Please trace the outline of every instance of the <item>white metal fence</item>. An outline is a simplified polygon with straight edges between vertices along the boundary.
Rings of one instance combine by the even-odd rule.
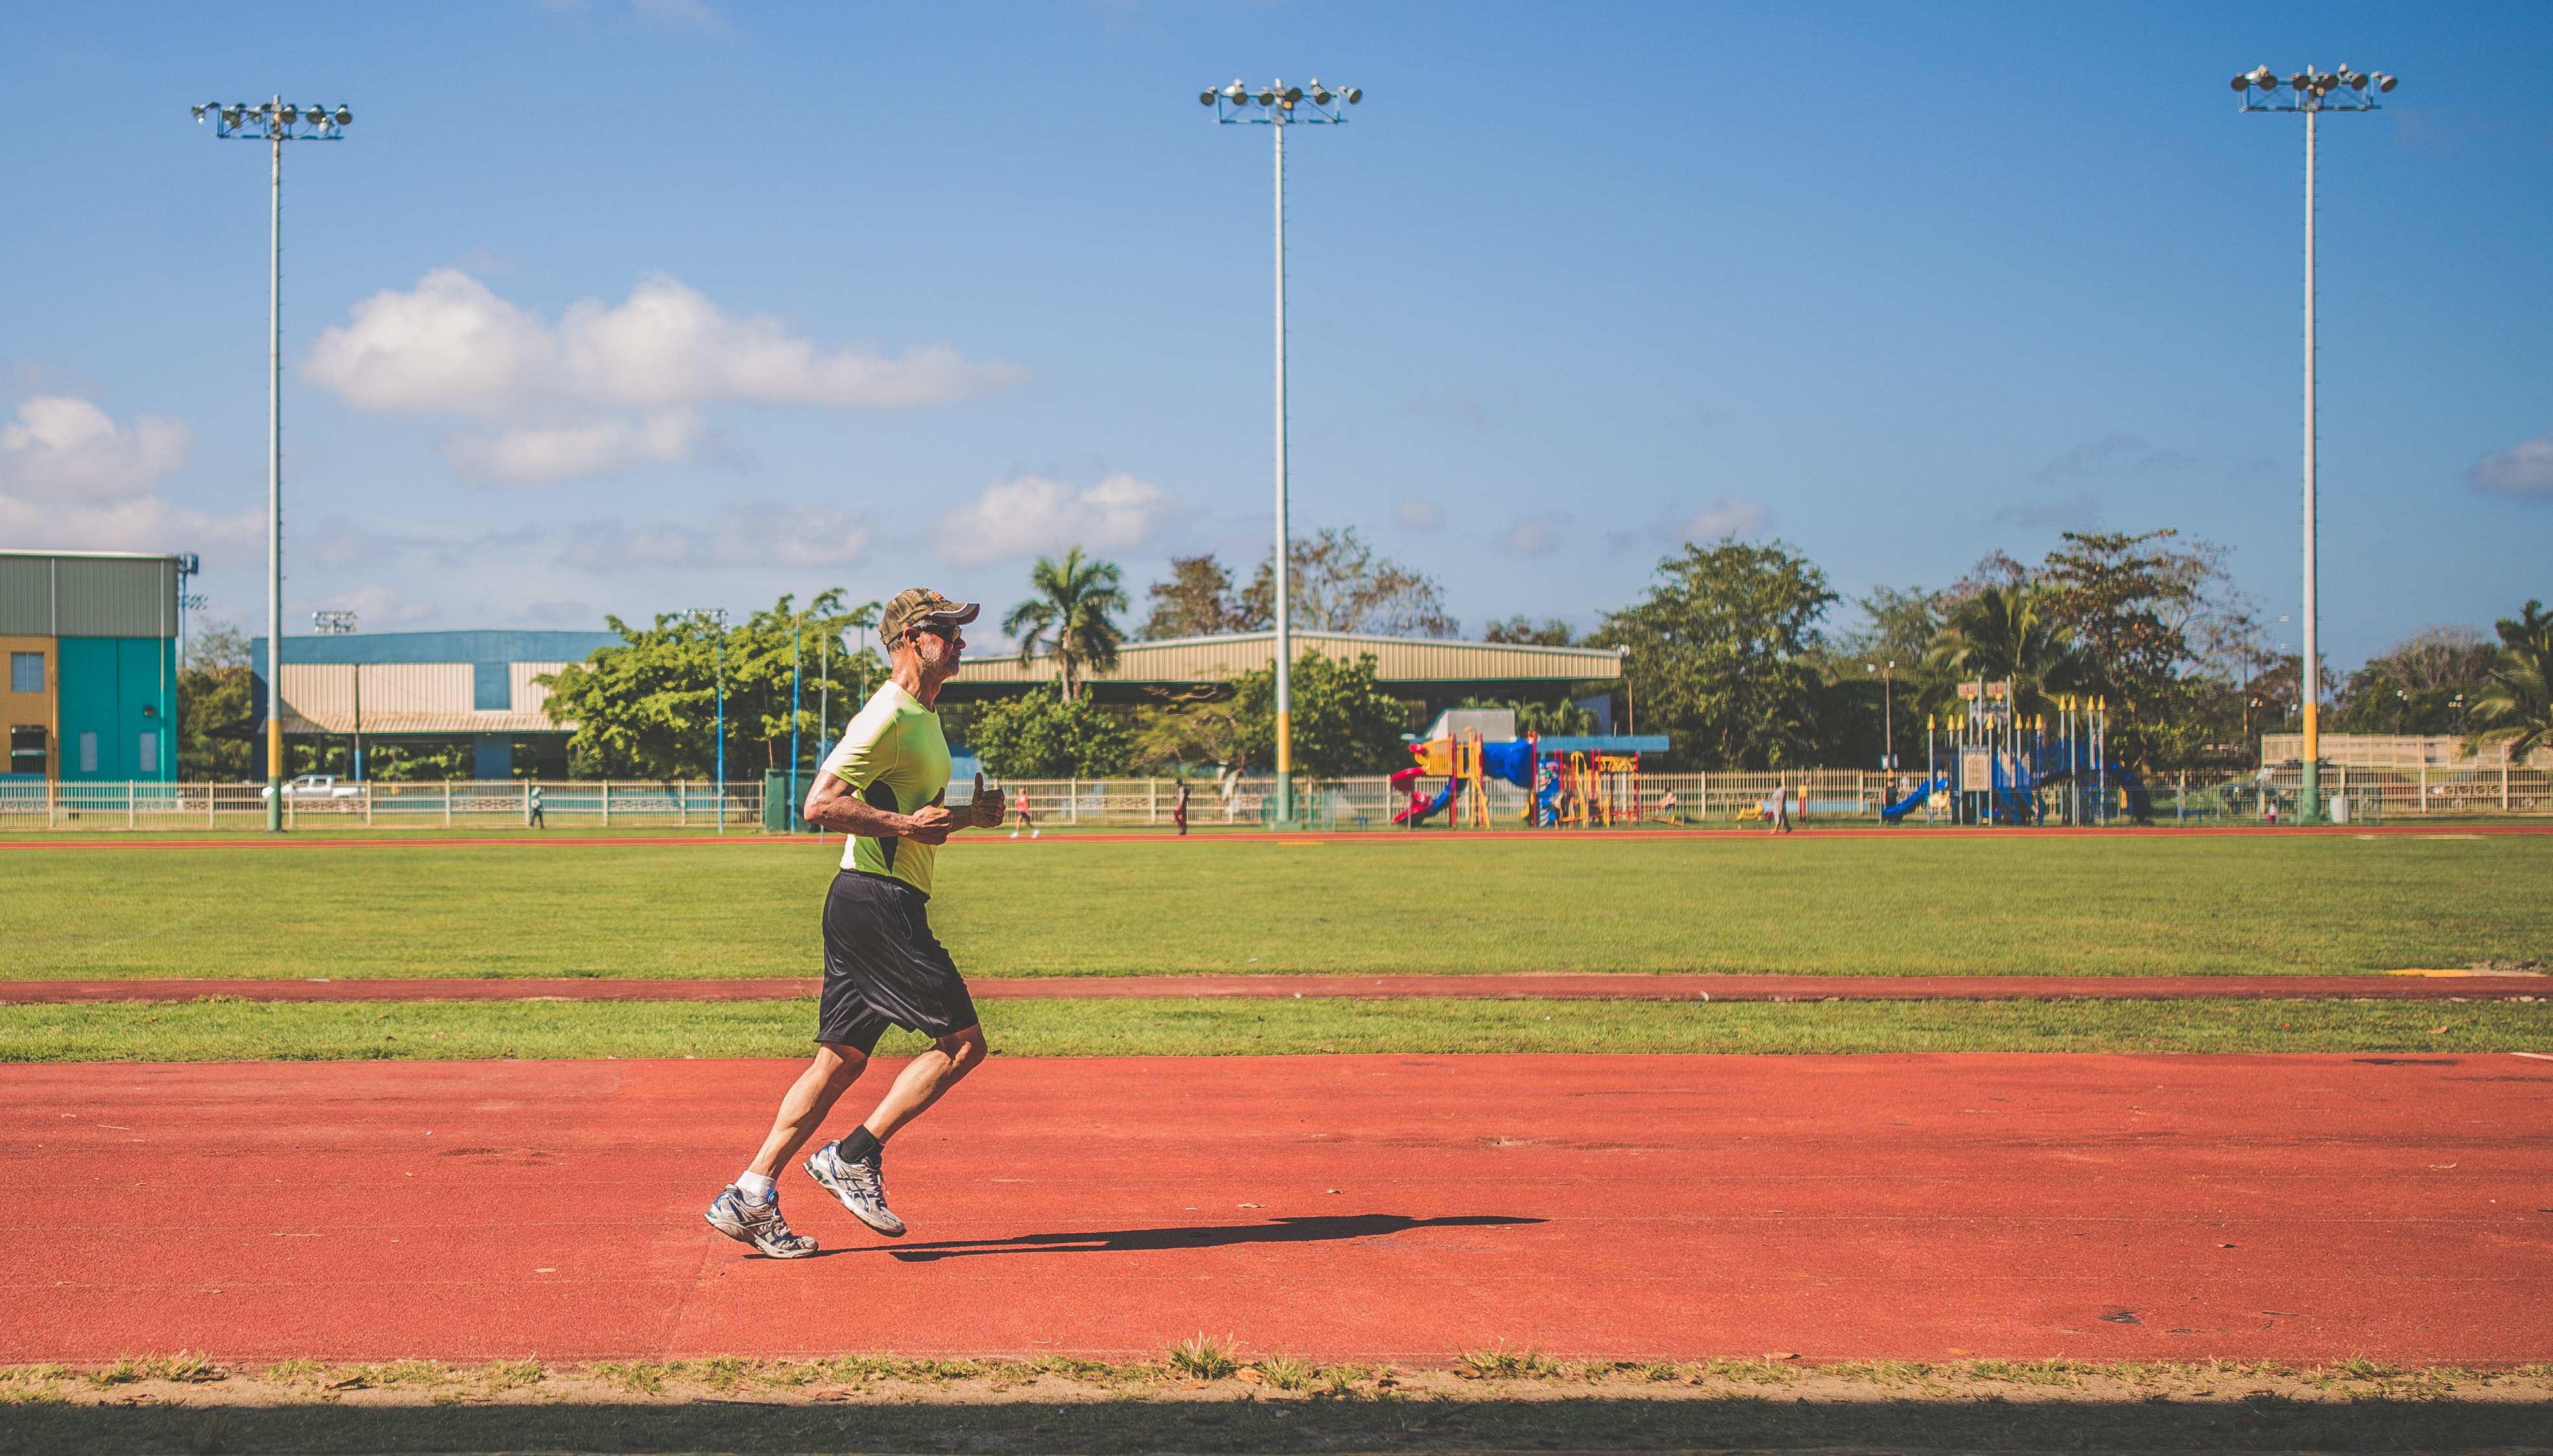
[[[691,782],[375,782],[340,785],[329,799],[286,795],[285,819],[293,827],[528,829],[534,827],[589,829],[755,829],[763,811],[761,784]],[[1921,774],[1823,769],[1805,772],[1653,773],[1608,779],[1605,801],[1589,805],[1593,823],[1649,824],[1699,826],[1759,822],[1778,785],[1786,787],[1791,814],[1808,822],[1877,823],[1882,806],[1912,790]],[[0,780],[0,829],[253,829],[266,823],[263,784],[56,783]],[[2324,792],[2347,800],[2360,824],[2424,814],[2553,814],[2553,776],[2542,769],[2498,768],[2326,768]],[[1038,827],[1168,827],[1181,782],[1163,778],[1003,781],[1011,805],[1027,808]],[[2147,785],[2154,823],[2261,822],[2273,805],[2291,822],[2302,775],[2292,768],[2228,780],[2168,774]],[[1299,826],[1326,831],[1407,832],[1392,821],[1410,802],[1384,777],[1297,782]],[[1272,818],[1268,780],[1243,780],[1225,793],[1212,779],[1189,779],[1191,827],[1260,826]],[[1488,784],[1488,828],[1524,829],[1527,793],[1501,781]],[[2131,807],[2115,785],[2106,820],[2123,821]],[[1441,777],[1417,780],[1416,791],[1431,804],[1445,782]],[[969,784],[951,784],[950,806],[967,803]],[[1449,814],[1439,810],[1420,831],[1447,828]],[[1907,822],[1925,823],[1920,807]]]
[[[385,829],[530,828],[537,817],[542,827],[612,828],[753,828],[762,809],[760,784],[690,782],[607,782],[454,781],[427,783],[375,781],[336,786],[327,797],[286,793],[283,812],[288,826],[362,826]],[[0,828],[244,829],[264,827],[268,807],[263,784],[204,784],[0,781]]]

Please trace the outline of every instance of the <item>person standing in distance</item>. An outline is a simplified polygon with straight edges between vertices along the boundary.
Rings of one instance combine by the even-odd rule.
[[[784,1096],[770,1133],[748,1168],[717,1197],[704,1216],[718,1231],[779,1259],[816,1254],[817,1240],[790,1231],[778,1208],[776,1175],[818,1131],[835,1101],[856,1081],[885,1027],[893,1025],[931,1036],[935,1045],[910,1063],[862,1124],[807,1161],[806,1172],[869,1228],[892,1238],[906,1227],[889,1208],[882,1174],[882,1145],[984,1061],[986,1047],[967,986],[926,922],[937,848],[957,829],[999,827],[1005,819],[1004,795],[977,777],[972,803],[953,814],[944,803],[951,759],[935,709],[941,686],[959,671],[963,626],[981,610],[920,588],[894,597],[880,618],[880,637],[890,656],[890,678],[858,713],[822,765],[803,811],[807,821],[846,835],[845,852],[823,909],[825,969],[815,1058]]]

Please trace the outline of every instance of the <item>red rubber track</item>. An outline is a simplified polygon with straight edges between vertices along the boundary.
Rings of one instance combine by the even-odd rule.
[[[13,1065],[0,1069],[0,1209],[15,1232],[0,1252],[0,1362],[83,1361],[185,1347],[222,1360],[898,1354],[1154,1356],[1174,1337],[1232,1332],[1247,1352],[1431,1363],[1499,1341],[1574,1357],[2054,1358],[2513,1364],[2553,1351],[2553,1061],[2506,1055],[2406,1057],[1969,1055],[1837,1057],[1370,1057],[994,1061],[892,1145],[888,1185],[913,1234],[881,1241],[790,1170],[783,1203],[824,1257],[771,1262],[706,1229],[699,1212],[756,1145],[796,1063],[696,1061]]]
[[[1967,976],[1850,977],[1714,974],[1669,975],[1525,973],[1490,975],[1218,975],[972,979],[968,986],[975,999],[1287,999],[1296,997],[1383,1000],[1423,998],[1682,1001],[2212,999],[2501,1000],[2553,996],[2553,977],[2523,973],[2322,976]],[[822,988],[817,978],[745,979],[214,979],[0,981],[0,1005],[192,1000],[213,995],[265,1002],[507,1001],[525,1000],[705,1002],[787,999],[813,995]]]
[[[2252,826],[2180,828],[2158,825],[2148,827],[2072,828],[1943,827],[1919,831],[1871,826],[1805,827],[1786,838],[1758,829],[1682,828],[1575,830],[1457,830],[1318,832],[1210,831],[1185,838],[1185,842],[1380,843],[1460,840],[1651,840],[1879,838],[1913,840],[1937,838],[2219,838],[2260,836],[2413,837],[2461,839],[2485,836],[2553,836],[2553,825],[2400,826],[2282,828]],[[0,849],[316,847],[337,848],[533,846],[622,846],[809,843],[808,837],[742,833],[736,836],[641,837],[584,836],[527,832],[492,838],[298,838],[247,832],[230,839],[166,839],[154,832],[76,831],[46,839],[0,839]],[[1054,843],[1167,841],[1177,838],[1168,829],[1128,832],[1064,830],[1050,839],[1011,840],[997,834],[970,836],[966,842],[1013,843],[1025,849]]]

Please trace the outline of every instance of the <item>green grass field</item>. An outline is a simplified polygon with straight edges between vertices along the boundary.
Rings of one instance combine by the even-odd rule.
[[[943,852],[934,925],[970,976],[1215,972],[1780,971],[1813,974],[2120,974],[2345,973],[2553,957],[2553,837],[2034,838],[2010,838],[1586,840],[1435,842],[1380,837],[1372,842],[960,840]],[[0,978],[544,976],[741,977],[817,974],[817,914],[836,849],[806,842],[664,845],[153,846],[149,841],[2,851]]]
[[[1203,1056],[1506,1053],[1834,1054],[1920,1052],[2302,1052],[2442,1055],[2553,1050],[2553,1003],[2482,1003],[2160,1001],[1692,1003],[1426,999],[1385,1002],[1308,999],[1300,1001],[1003,1001],[984,1004],[986,1034],[998,1056]],[[25,1062],[806,1057],[816,1016],[813,1000],[712,1003],[265,1003],[201,1000],[152,1004],[0,1007],[0,1063]],[[880,1044],[880,1055],[905,1056],[928,1044],[898,1032]]]

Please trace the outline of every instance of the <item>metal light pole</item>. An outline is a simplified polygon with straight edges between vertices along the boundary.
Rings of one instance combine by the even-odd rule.
[[[208,102],[190,108],[198,124],[213,119],[218,139],[266,140],[271,145],[270,392],[269,608],[268,763],[267,826],[269,832],[282,832],[283,747],[280,726],[281,610],[280,444],[279,399],[280,366],[279,292],[280,282],[280,148],[285,141],[337,141],[353,118],[347,105],[298,107],[277,98],[265,104]]]
[[[2344,63],[2334,72],[2320,72],[2310,66],[2281,80],[2264,64],[2231,80],[2246,112],[2301,112],[2305,118],[2305,212],[2302,582],[2302,654],[2299,691],[2302,722],[2302,782],[2296,820],[2307,825],[2321,818],[2318,766],[2318,584],[2315,236],[2317,118],[2322,111],[2369,111],[2381,108],[2377,96],[2394,89],[2398,78],[2383,72],[2356,73]],[[2282,100],[2277,94],[2282,85],[2289,94]]]
[[[1223,88],[1200,92],[1199,103],[1214,108],[1219,124],[1270,124],[1275,142],[1275,491],[1276,506],[1274,584],[1276,824],[1289,826],[1293,820],[1290,755],[1290,565],[1288,517],[1284,234],[1284,135],[1290,124],[1343,124],[1341,105],[1361,103],[1362,90],[1353,86],[1333,91],[1314,78],[1307,87],[1290,87],[1280,80],[1253,91],[1238,79]]]
[[[724,736],[722,652],[726,614],[723,609],[695,609],[691,615],[699,621],[709,624],[714,632],[714,671],[716,678],[716,776],[717,833],[722,836],[726,809],[724,801]]]
[[[1893,771],[1895,767],[1893,728],[1893,674],[1894,664],[1893,660],[1886,663],[1884,669],[1874,664],[1865,664],[1865,671],[1881,671],[1883,675],[1884,693],[1884,735],[1882,767],[1884,771]]]

